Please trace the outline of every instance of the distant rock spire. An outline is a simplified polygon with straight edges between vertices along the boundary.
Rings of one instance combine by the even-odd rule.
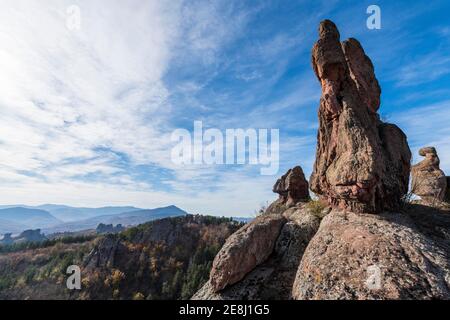
[[[440,161],[436,149],[433,147],[425,147],[419,150],[419,155],[426,158],[425,159],[412,167],[412,192],[417,195],[420,196],[425,203],[431,203],[435,201],[441,201],[445,200],[447,189],[447,178],[444,173],[440,168]]]
[[[308,201],[310,197],[309,194],[309,186],[302,169],[300,166],[297,166],[292,169],[289,169],[288,172],[279,179],[278,179],[273,188],[273,192],[280,194],[280,200],[288,206],[294,205],[298,202],[303,201]]]

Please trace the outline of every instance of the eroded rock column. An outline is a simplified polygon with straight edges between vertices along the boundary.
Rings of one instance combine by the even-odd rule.
[[[310,180],[311,190],[325,199],[333,206],[355,212],[377,213],[386,210],[397,210],[402,197],[408,190],[410,163],[411,155],[405,134],[395,125],[383,123],[377,114],[380,104],[381,90],[375,75],[373,66],[357,39],[350,39],[341,43],[339,32],[333,22],[326,20],[319,25],[319,39],[312,49],[312,60],[313,68],[322,86],[322,94],[319,111],[319,127],[317,153],[313,173]]]

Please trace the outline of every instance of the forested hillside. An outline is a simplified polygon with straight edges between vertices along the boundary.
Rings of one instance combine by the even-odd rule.
[[[158,220],[132,228],[118,234],[57,239],[38,244],[21,244],[8,247],[0,247],[0,299],[189,299],[208,278],[212,260],[228,236],[242,225],[230,219],[188,215],[188,216]],[[82,289],[71,291],[66,288],[67,268],[70,264],[80,266],[82,273]]]

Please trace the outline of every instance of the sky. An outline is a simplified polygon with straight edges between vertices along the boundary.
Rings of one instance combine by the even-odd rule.
[[[248,216],[277,197],[271,190],[278,177],[294,166],[301,165],[309,177],[315,156],[320,87],[311,67],[311,48],[316,40],[319,21],[327,18],[334,21],[340,30],[342,40],[351,37],[359,39],[372,61],[383,92],[380,112],[383,119],[396,124],[406,132],[415,162],[420,161],[417,151],[420,147],[431,145],[437,147],[443,170],[450,174],[450,1],[335,1],[135,0],[124,1],[114,0],[1,0],[0,6],[0,204],[20,204],[35,205],[50,203],[84,206],[132,205],[145,208],[176,205],[192,213],[231,216]],[[260,175],[260,167],[252,165],[179,165],[171,161],[172,133],[177,129],[193,130],[194,121],[202,121],[205,128],[216,128],[223,131],[229,128],[280,129],[280,166],[277,175]],[[374,4],[381,8],[381,30],[367,29],[367,7]]]

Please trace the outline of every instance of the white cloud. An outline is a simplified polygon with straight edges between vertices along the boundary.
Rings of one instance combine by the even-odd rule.
[[[170,161],[171,112],[176,108],[168,100],[175,89],[167,86],[163,78],[172,64],[187,63],[200,59],[203,64],[215,64],[221,49],[239,34],[238,30],[246,24],[247,14],[244,10],[237,13],[227,1],[211,2],[157,1],[131,0],[126,2],[101,0],[49,0],[44,4],[29,0],[3,0],[0,5],[0,113],[0,191],[2,203],[18,203],[37,204],[51,202],[91,206],[127,204],[149,207],[173,203],[189,210],[217,214],[251,214],[257,204],[274,197],[269,190],[274,178],[260,177],[248,179],[250,170],[222,172],[221,168],[176,168]],[[174,191],[162,191],[151,182],[133,176],[128,167],[143,164],[169,170],[173,176],[165,181]],[[67,7],[77,4],[81,11],[81,29],[72,31],[67,28]],[[122,165],[119,154],[127,158],[127,166]],[[241,190],[252,190],[245,195]],[[94,175],[96,179],[87,178]]]
[[[101,1],[79,1],[82,20],[81,31],[70,31],[65,26],[66,19],[65,10],[72,3],[68,1],[51,1],[45,6],[32,1],[3,1],[0,16],[0,40],[2,44],[0,51],[0,67],[3,71],[0,77],[0,106],[2,111],[1,128],[2,151],[23,159],[22,170],[35,170],[72,157],[92,157],[94,148],[102,146],[127,154],[135,161],[148,161],[151,153],[155,162],[163,160],[155,156],[165,144],[164,139],[160,139],[159,122],[151,119],[157,114],[163,117],[171,108],[167,102],[168,90],[161,81],[170,59],[169,49],[177,31],[172,21],[177,21],[176,14],[161,6],[159,1],[130,1],[126,7],[117,2]]]
[[[122,171],[114,162],[98,152],[98,148],[107,148],[124,154],[134,163],[166,163],[168,158],[165,154],[168,144],[160,125],[172,106],[166,101],[169,93],[162,80],[171,59],[170,47],[178,36],[177,23],[178,19],[177,3],[172,0],[169,7],[158,1],[128,1],[126,5],[116,1],[76,1],[81,11],[81,29],[73,32],[66,27],[66,9],[74,3],[70,1],[47,1],[45,5],[32,1],[2,1],[0,13],[0,67],[3,71],[0,75],[0,107],[2,115],[0,119],[0,159],[1,178],[11,177],[15,183],[23,181],[23,189],[45,190],[37,178],[30,179],[29,175],[44,177],[51,187],[74,177],[98,173],[108,176]]]

